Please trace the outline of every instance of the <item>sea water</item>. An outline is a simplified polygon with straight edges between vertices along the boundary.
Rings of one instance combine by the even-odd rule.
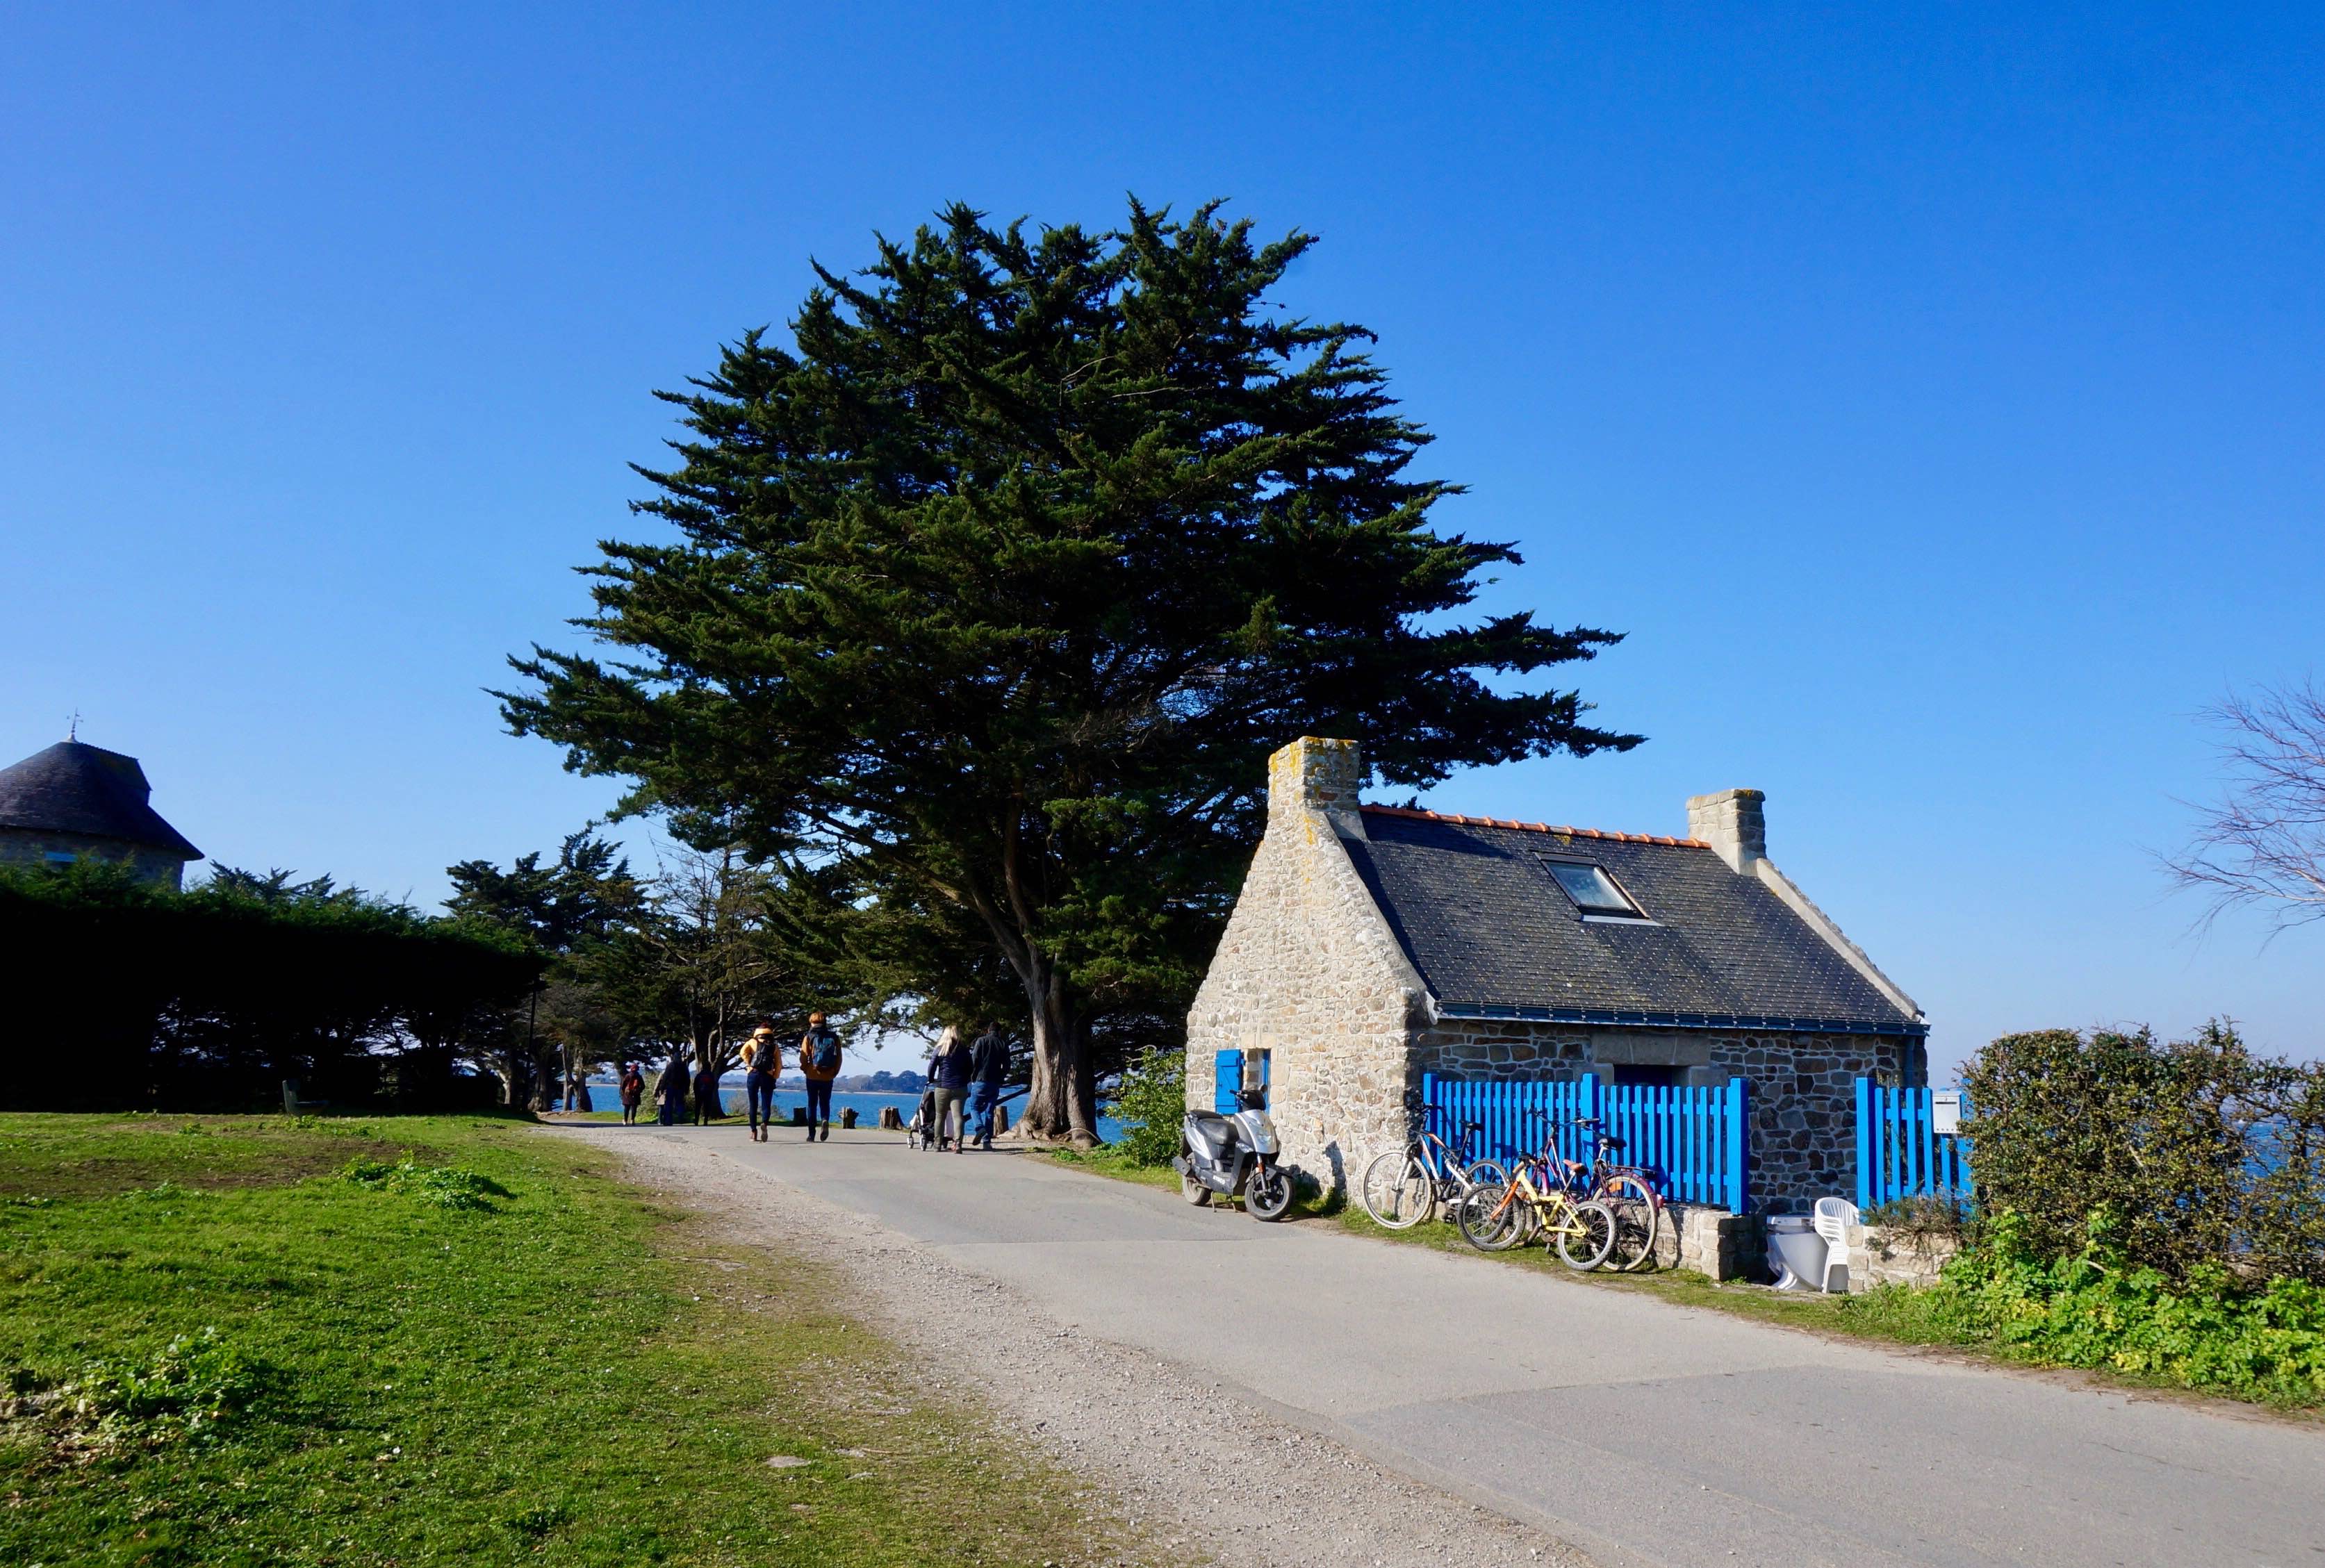
[[[876,1129],[882,1107],[895,1106],[901,1120],[909,1122],[918,1109],[921,1094],[835,1091],[832,1096],[832,1113],[836,1122],[844,1108],[857,1109],[859,1128]],[[746,1101],[743,1075],[730,1075],[720,1079],[721,1099],[730,1120],[740,1122],[746,1119]],[[592,1077],[588,1082],[593,1111],[619,1112],[620,1104],[617,1081]],[[804,1091],[792,1087],[776,1090],[774,1117],[778,1128],[791,1126],[794,1108],[806,1105]],[[1097,1127],[1100,1139],[1109,1143],[1120,1139],[1123,1125],[1114,1118],[1101,1115]],[[1022,1094],[1003,1102],[1014,1126],[1023,1104]],[[638,1113],[641,1123],[654,1120],[654,1108],[650,1099],[642,1101]]]

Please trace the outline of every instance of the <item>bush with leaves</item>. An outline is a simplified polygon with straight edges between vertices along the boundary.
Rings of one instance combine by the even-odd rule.
[[[1185,1107],[1184,1052],[1152,1049],[1122,1074],[1110,1109],[1112,1114],[1125,1128],[1118,1146],[1131,1164],[1151,1167],[1163,1166],[1180,1150],[1181,1121]]]
[[[1845,1312],[1906,1337],[1984,1344],[2011,1358],[2047,1364],[2107,1370],[2252,1400],[2305,1405],[2325,1400],[2325,1290],[2307,1280],[2280,1277],[2256,1289],[2217,1263],[2199,1263],[2177,1279],[2128,1257],[2123,1216],[2103,1207],[2087,1219],[2079,1250],[2064,1258],[2038,1245],[2034,1224],[2015,1211],[2005,1211],[1986,1226],[1979,1242],[1948,1263],[1938,1286],[1922,1291],[1892,1284],[1846,1303]]]
[[[2226,1021],[2214,1021],[2183,1042],[2159,1043],[2150,1031],[2047,1031],[2004,1037],[1984,1048],[1965,1070],[1964,1085],[1974,1116],[1966,1125],[1983,1208],[2014,1212],[2024,1246],[2038,1258],[2069,1257],[2081,1246],[2089,1217],[2103,1210],[2112,1215],[2114,1242],[2133,1265],[2183,1280],[2206,1265],[2229,1265],[2252,1280],[2283,1276],[2325,1284],[2325,1064],[2297,1065],[2255,1056]]]

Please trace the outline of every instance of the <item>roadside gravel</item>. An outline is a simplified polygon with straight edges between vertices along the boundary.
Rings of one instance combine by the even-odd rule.
[[[1331,1441],[1286,1425],[1173,1363],[1084,1333],[1052,1318],[1008,1287],[928,1250],[909,1238],[693,1144],[568,1123],[560,1129],[623,1155],[635,1180],[676,1205],[706,1213],[731,1241],[811,1252],[857,1287],[861,1314],[970,1386],[1022,1437],[1104,1490],[1133,1521],[1189,1556],[1236,1568],[1464,1563],[1465,1568],[1589,1568],[1589,1559],[1555,1538],[1393,1472]]]

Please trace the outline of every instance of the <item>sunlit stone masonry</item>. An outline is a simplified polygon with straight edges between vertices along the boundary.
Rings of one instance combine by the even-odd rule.
[[[1303,737],[1271,757],[1267,828],[1189,1020],[1189,1103],[1211,1105],[1218,1052],[1238,1051],[1248,1080],[1264,1075],[1288,1159],[1328,1188],[1344,1188],[1375,1151],[1406,1139],[1424,1073],[1495,1079],[1599,1077],[1613,1084],[1696,1085],[1749,1081],[1752,1207],[1786,1213],[1854,1185],[1853,1078],[1863,1073],[1908,1085],[1925,1081],[1927,1025],[1918,1007],[1767,859],[1762,794],[1736,789],[1689,799],[1687,838],[1611,832],[1361,805],[1359,747],[1350,741]]]

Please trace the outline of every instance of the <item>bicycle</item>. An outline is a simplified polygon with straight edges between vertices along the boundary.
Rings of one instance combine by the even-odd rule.
[[[1589,1188],[1591,1196],[1607,1204],[1616,1219],[1617,1233],[1612,1258],[1616,1271],[1635,1271],[1654,1257],[1664,1221],[1664,1198],[1660,1187],[1661,1174],[1652,1167],[1612,1163],[1610,1157],[1624,1148],[1624,1139],[1603,1131],[1603,1124],[1596,1118],[1577,1118],[1572,1125],[1595,1137]]]
[[[1579,1271],[1592,1271],[1605,1263],[1616,1243],[1616,1219],[1608,1205],[1589,1194],[1579,1180],[1581,1167],[1561,1158],[1546,1132],[1542,1152],[1519,1165],[1507,1185],[1498,1189],[1480,1186],[1465,1196],[1456,1210],[1456,1222],[1465,1239],[1482,1251],[1502,1251],[1547,1231],[1562,1261]]]
[[[1479,1185],[1507,1185],[1508,1175],[1499,1164],[1489,1159],[1468,1160],[1436,1133],[1424,1130],[1402,1150],[1385,1150],[1367,1164],[1359,1184],[1358,1199],[1368,1216],[1385,1228],[1400,1231],[1413,1227],[1439,1211],[1440,1205],[1456,1204]],[[1483,1121],[1463,1122],[1464,1136],[1483,1130]]]

